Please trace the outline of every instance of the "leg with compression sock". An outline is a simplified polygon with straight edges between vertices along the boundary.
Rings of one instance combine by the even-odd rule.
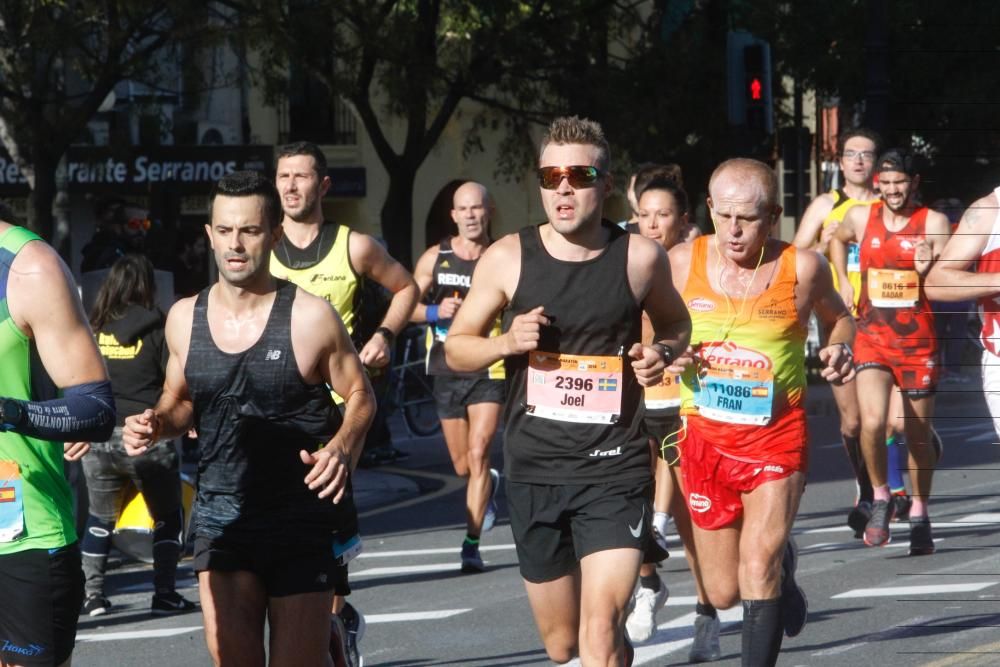
[[[779,598],[763,600],[743,600],[742,653],[742,667],[772,667],[776,664],[782,641],[783,635],[782,612]]]
[[[88,516],[83,538],[81,542],[82,562],[86,582],[85,587],[86,596],[103,595],[103,587],[107,560],[111,544],[111,537],[114,526],[113,522],[105,521],[92,514]]]
[[[176,572],[180,554],[180,542],[182,527],[182,510],[178,507],[174,512],[168,512],[166,516],[158,518],[154,525],[153,535],[154,587],[157,593],[171,592],[175,590],[176,584]]]
[[[858,490],[858,500],[861,501],[871,502],[873,498],[872,486],[861,450],[860,439],[858,436],[849,436],[842,434],[842,440],[847,456],[854,472]]]

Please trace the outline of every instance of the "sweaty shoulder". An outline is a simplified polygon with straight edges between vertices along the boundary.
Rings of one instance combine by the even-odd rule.
[[[6,296],[9,310],[14,320],[21,329],[30,335],[32,322],[37,323],[55,308],[81,309],[74,282],[68,268],[55,250],[44,242],[33,240],[25,244],[16,255],[11,265]]]
[[[798,248],[795,256],[796,264],[796,278],[799,283],[809,282],[815,279],[821,269],[826,269],[828,266],[827,260],[815,251]]]
[[[521,264],[521,245],[518,233],[512,233],[502,237],[490,245],[480,258],[476,266],[473,279],[473,289],[494,288],[502,291],[507,300],[512,299],[520,280]]]
[[[301,323],[307,330],[318,332],[323,331],[338,317],[334,308],[327,300],[316,296],[296,286],[295,299],[293,305],[293,317],[297,324]]]

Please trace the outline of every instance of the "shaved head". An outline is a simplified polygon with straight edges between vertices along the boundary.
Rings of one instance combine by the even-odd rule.
[[[459,187],[455,192],[453,196],[453,208],[456,207],[458,202],[469,197],[477,197],[486,208],[493,208],[494,203],[490,194],[485,186],[475,181],[468,181]]]
[[[776,172],[765,163],[756,160],[745,158],[734,158],[723,162],[712,173],[709,183],[709,195],[714,198],[717,188],[740,181],[753,183],[754,187],[758,190],[759,202],[763,210],[770,211],[776,207],[778,202],[778,182]]]

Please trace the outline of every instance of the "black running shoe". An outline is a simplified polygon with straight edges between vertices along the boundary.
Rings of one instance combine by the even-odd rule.
[[[480,555],[478,544],[472,544],[467,541],[463,541],[461,552],[461,571],[464,573],[480,573],[485,571],[485,565]]]
[[[366,622],[363,614],[346,601],[340,614],[346,634],[345,639],[345,652],[348,667],[363,667],[364,661],[360,651],[360,643],[364,636],[366,629]]]
[[[935,551],[935,546],[932,534],[931,525],[928,517],[924,516],[910,519],[910,546],[909,553],[911,556],[926,555],[932,555]]]
[[[899,522],[908,520],[910,508],[912,504],[911,497],[904,492],[899,493],[894,493],[892,497],[893,509],[893,522]]]
[[[82,609],[82,613],[86,614],[92,617],[106,614],[109,610],[111,606],[110,602],[106,597],[96,594],[88,597],[84,603]]]
[[[198,606],[175,591],[166,593],[155,593],[152,598],[151,605],[151,611],[153,615],[161,615],[159,616],[187,613],[195,610]]]
[[[885,501],[875,500],[872,505],[872,513],[864,532],[864,541],[867,546],[883,546],[887,544],[891,541],[891,534],[889,526],[893,511],[893,506],[891,501]]]
[[[780,601],[784,634],[790,638],[799,635],[806,624],[808,613],[808,604],[806,596],[802,588],[798,586],[795,580],[795,572],[797,568],[797,547],[792,537],[789,536],[782,562],[782,577]]]
[[[871,516],[872,508],[870,501],[859,501],[849,514],[847,520],[847,524],[854,532],[854,537],[859,539],[863,537],[865,528]]]

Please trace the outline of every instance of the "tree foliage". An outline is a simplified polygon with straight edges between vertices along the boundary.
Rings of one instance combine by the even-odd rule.
[[[206,40],[212,32],[206,20],[206,3],[178,0],[167,3],[150,0],[5,0],[0,3],[0,140],[32,188],[29,225],[48,239],[52,235],[57,166],[72,142],[76,140],[118,82],[129,79],[158,87],[159,65],[177,58],[180,48]]]

